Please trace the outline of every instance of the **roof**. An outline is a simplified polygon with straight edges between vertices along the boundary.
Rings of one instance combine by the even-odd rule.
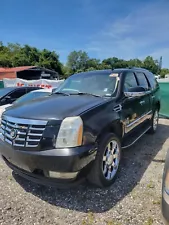
[[[109,69],[99,70],[87,71],[73,74],[70,76],[74,75],[72,76],[80,75],[85,74],[83,75],[88,74],[96,74],[101,73],[107,75],[109,73],[113,73],[111,72],[118,73],[131,71],[129,72],[133,71],[132,72],[136,71],[139,72],[144,72],[142,71],[149,73],[150,73],[150,71],[144,68],[138,67],[127,67],[125,68],[119,68]]]
[[[10,73],[15,72],[17,72],[30,69],[35,68],[37,67],[35,66],[23,66],[19,67],[15,67],[9,68],[4,68],[0,67],[0,73],[3,72],[8,73],[12,72]]]

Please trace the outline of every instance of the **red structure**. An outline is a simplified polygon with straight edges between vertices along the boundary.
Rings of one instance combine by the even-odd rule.
[[[1,68],[0,66],[0,80],[2,80],[4,78],[19,78],[27,80],[38,79],[44,78],[47,79],[55,79],[55,78],[59,79],[59,74],[56,72],[48,69],[35,66],[23,66],[21,67],[5,68]]]

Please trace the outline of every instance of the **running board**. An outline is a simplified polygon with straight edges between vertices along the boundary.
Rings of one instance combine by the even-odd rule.
[[[125,149],[130,147],[134,144],[147,132],[151,127],[150,125],[149,127],[144,130],[140,135],[135,138],[137,139],[135,139],[130,143],[127,144],[127,142],[125,146],[125,142],[124,141],[124,146],[122,146],[122,149]],[[128,139],[130,139],[129,135],[127,138]],[[133,139],[132,137],[131,139]]]

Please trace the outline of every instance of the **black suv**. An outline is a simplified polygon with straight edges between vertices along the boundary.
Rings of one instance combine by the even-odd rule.
[[[13,106],[2,114],[2,136],[0,140],[0,152],[7,165],[22,176],[33,181],[46,185],[56,185],[59,187],[67,187],[72,186],[81,182],[86,178],[95,185],[102,187],[110,186],[114,181],[120,165],[122,150],[130,146],[134,143],[145,133],[155,133],[157,129],[160,106],[159,86],[153,74],[147,70],[140,68],[123,68],[125,69],[102,70],[75,74],[66,79],[62,85],[50,96],[19,106]]]

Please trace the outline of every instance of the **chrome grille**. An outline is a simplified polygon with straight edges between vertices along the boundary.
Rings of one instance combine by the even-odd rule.
[[[47,121],[35,120],[31,120],[15,118],[11,117],[3,116],[1,122],[1,128],[2,136],[3,140],[11,145],[18,147],[26,147],[31,148],[36,147],[38,146],[41,139],[47,123]]]

